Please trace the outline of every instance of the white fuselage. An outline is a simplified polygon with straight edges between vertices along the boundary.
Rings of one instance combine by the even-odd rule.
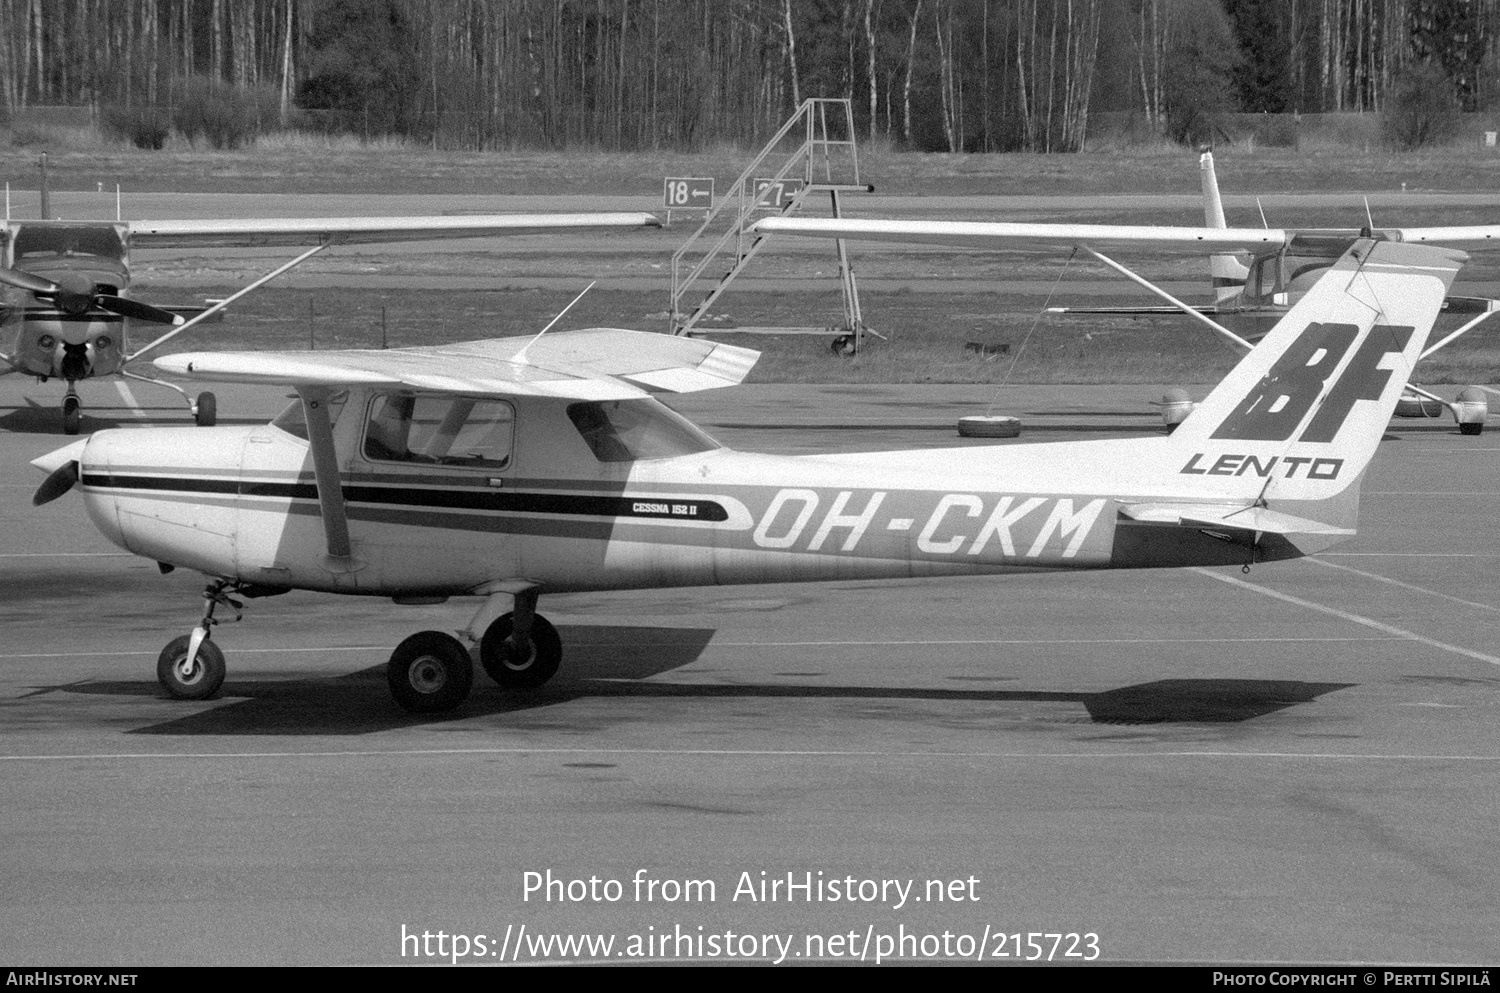
[[[552,591],[966,574],[1035,569],[1242,563],[1247,547],[1202,532],[1125,519],[1121,502],[1192,499],[1197,476],[1162,474],[1163,460],[1176,458],[1164,438],[783,458],[717,448],[651,458],[602,461],[568,412],[580,404],[549,397],[513,397],[514,429],[507,456],[478,466],[371,456],[378,394],[355,390],[342,407],[333,430],[352,555],[329,557],[308,441],[279,426],[102,431],[91,437],[80,457],[82,494],[94,523],[115,543],[138,555],[249,584],[392,596],[465,594],[496,580],[523,578]],[[1256,560],[1303,554],[1287,542],[1257,549]],[[673,418],[652,399],[635,402]]]

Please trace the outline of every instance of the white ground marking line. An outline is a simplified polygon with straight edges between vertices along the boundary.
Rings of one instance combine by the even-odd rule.
[[[1220,574],[1201,567],[1189,567],[1192,572],[1276,599],[1343,619],[1408,640],[1490,664],[1500,666],[1500,658],[1426,637],[1404,629],[1352,613],[1256,585],[1232,576]]]
[[[1500,755],[1393,753],[1321,753],[1196,751],[1085,752],[1042,753],[963,751],[922,751],[722,749],[495,747],[463,749],[330,750],[295,752],[152,753],[79,753],[24,755],[0,755],[0,762],[116,760],[279,759],[415,757],[438,756],[612,756],[663,756],[799,758],[803,757],[896,758],[912,758],[1101,760],[1106,759],[1148,760],[1165,758],[1260,759],[1284,761],[1317,760],[1428,762],[1460,761],[1475,762],[1500,762]]]
[[[1346,566],[1320,560],[1309,556],[1306,561],[1326,567],[1351,573],[1383,583],[1483,610],[1500,613],[1500,607],[1467,600],[1398,580]]]
[[[145,415],[129,386],[124,379],[116,378],[114,383],[131,416],[144,419]]]
[[[1433,552],[1411,553],[1379,552],[1320,552],[1318,558],[1345,557],[1388,558],[1426,557],[1443,558],[1500,558],[1500,553],[1451,553]]]
[[[1363,491],[1364,495],[1371,496],[1409,496],[1432,497],[1491,497],[1500,496],[1500,491]]]
[[[383,652],[392,651],[395,646],[315,646],[311,647],[265,648],[233,648],[235,654],[274,654],[285,653],[378,651]],[[130,650],[128,651],[45,653],[29,653],[0,655],[0,661],[28,659],[106,657],[145,656],[159,655],[159,651],[143,650]],[[1370,640],[1391,640],[1389,639],[1366,639]]]
[[[49,552],[51,553],[0,553],[0,559],[17,558],[43,558],[66,557],[114,557],[137,558],[132,553],[124,552],[116,552],[104,553],[100,552],[86,553]]]
[[[1319,643],[1380,642],[1407,640],[1401,636],[1359,638],[1236,638],[1196,639],[1070,639],[1024,640],[926,641],[837,641],[793,642],[710,642],[708,647],[766,648],[771,647],[859,647],[878,646],[1047,645],[1163,644],[1294,643]],[[260,654],[363,651],[378,652],[393,652],[395,645],[331,646],[256,648],[234,648],[236,654]],[[0,661],[31,659],[143,656],[159,655],[157,650],[122,650],[102,652],[84,652],[0,654]],[[643,648],[680,646],[680,641],[630,641],[631,646]],[[576,641],[572,645],[579,648],[606,647],[615,643]]]

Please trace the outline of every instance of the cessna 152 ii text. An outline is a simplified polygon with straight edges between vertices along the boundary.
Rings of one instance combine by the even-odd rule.
[[[13,328],[10,351],[0,350],[0,375],[12,373],[62,379],[67,385],[61,408],[64,433],[77,434],[83,409],[74,385],[77,381],[116,374],[178,391],[188,403],[198,426],[212,426],[216,420],[216,398],[211,392],[192,397],[174,383],[134,372],[133,365],[176,335],[220,313],[229,304],[330,246],[652,226],[660,224],[648,214],[582,214],[574,215],[482,215],[222,220],[117,221],[7,220],[0,230],[0,329]],[[130,281],[130,253],[133,248],[211,248],[309,245],[313,247],[227,298],[205,308],[163,308],[124,296]],[[132,351],[126,332],[132,321],[172,326],[172,330]]]
[[[194,569],[208,576],[203,620],[161,652],[157,677],[177,697],[206,698],[218,690],[226,668],[213,634],[215,607],[296,588],[426,602],[457,595],[484,599],[463,631],[415,633],[396,648],[387,665],[389,687],[402,707],[421,712],[451,710],[470,693],[476,663],[504,687],[539,687],[559,669],[560,636],[536,610],[542,592],[999,573],[1009,571],[1249,564],[1302,556],[1355,532],[1359,484],[1464,255],[1445,249],[1360,239],[1169,436],[782,458],[729,451],[647,393],[724,387],[742,381],[758,353],[704,340],[603,329],[390,351],[177,354],[155,360],[161,370],[190,378],[294,387],[298,397],[271,423],[256,427],[104,430],[34,461],[47,475],[34,500],[41,504],[77,487],[89,517],[111,541],[162,566]]]

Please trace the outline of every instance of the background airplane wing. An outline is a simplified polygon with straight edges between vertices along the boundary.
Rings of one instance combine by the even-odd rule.
[[[1500,247],[1500,226],[1450,226],[1446,227],[1411,228],[1390,229],[1387,233],[1395,240],[1436,245],[1464,250]]]
[[[1287,245],[1292,233],[1284,230],[1133,225],[1097,225],[1062,223],[1029,223],[853,219],[769,218],[758,221],[753,230],[762,235],[787,235],[991,249],[1054,249],[1085,245],[1095,248],[1129,248],[1206,255],[1240,252],[1262,255],[1277,252]]]
[[[128,238],[133,248],[299,246],[330,242],[336,244],[380,243],[583,231],[632,230],[661,227],[660,221],[649,213],[619,213],[459,215],[388,217],[281,218],[277,219],[129,221]]]
[[[649,390],[688,392],[737,384],[743,379],[760,355],[754,350],[690,338],[603,328],[548,334],[538,338],[519,337],[400,349],[305,352],[213,352],[179,353],[154,360],[162,371],[192,379],[282,385],[343,387],[361,385],[485,395],[547,395],[589,400],[623,399],[643,396]]]

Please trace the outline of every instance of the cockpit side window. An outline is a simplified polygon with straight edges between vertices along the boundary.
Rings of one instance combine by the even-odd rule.
[[[597,459],[602,462],[622,462],[673,457],[715,450],[721,447],[714,439],[668,408],[650,399],[574,403],[568,406],[567,414]]]
[[[302,403],[297,394],[291,394],[292,402],[275,418],[270,424],[304,441],[309,439]],[[336,424],[348,397],[348,391],[341,391],[329,397],[328,406],[330,424]]]
[[[514,408],[508,402],[449,396],[416,396],[408,394],[382,394],[372,400],[365,429],[363,451],[366,458],[373,460],[479,468],[494,470],[510,466],[514,437]]]

